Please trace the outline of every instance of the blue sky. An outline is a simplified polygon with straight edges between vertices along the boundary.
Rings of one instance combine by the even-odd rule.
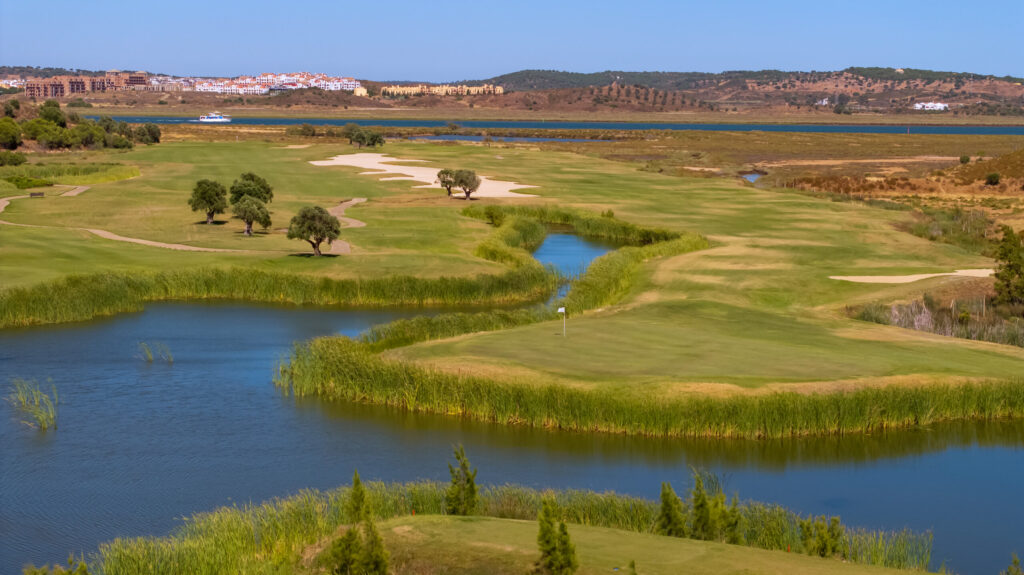
[[[716,71],[742,69],[833,70],[855,65],[906,67],[1024,76],[1024,0],[997,0],[988,2],[895,0],[760,2],[735,0],[715,1],[506,1],[390,0],[386,2],[287,0],[168,1],[54,0],[35,2],[0,0],[0,64],[55,66],[95,69],[138,69],[182,75],[234,75],[272,71],[307,70],[379,80],[449,81],[484,78],[531,67],[586,72],[607,70]],[[75,35],[55,42],[53,37],[66,30]],[[45,29],[48,39],[40,42],[34,35]]]

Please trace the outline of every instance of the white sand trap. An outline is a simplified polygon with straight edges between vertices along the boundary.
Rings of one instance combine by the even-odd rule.
[[[277,147],[273,149],[303,149],[307,148],[311,146],[311,144],[294,144],[293,145],[289,145]]]
[[[830,279],[852,282],[861,283],[902,284],[936,277],[951,276],[976,277],[981,278],[991,276],[996,272],[992,269],[967,269],[946,273],[918,274],[898,276],[830,276]]]
[[[442,189],[440,185],[436,183],[439,167],[395,165],[394,162],[426,162],[422,160],[392,158],[380,153],[357,153],[336,156],[328,160],[309,162],[318,166],[347,166],[368,169],[373,171],[359,173],[363,175],[390,176],[381,180],[409,180],[426,184],[414,187]],[[537,187],[517,183],[490,179],[486,176],[480,176],[481,184],[477,192],[473,192],[473,197],[494,198],[515,198],[536,197],[536,195],[516,193],[513,190]],[[453,196],[457,193],[453,188]]]

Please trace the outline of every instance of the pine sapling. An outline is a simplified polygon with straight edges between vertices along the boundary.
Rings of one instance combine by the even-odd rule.
[[[685,518],[680,498],[677,496],[669,482],[662,482],[661,489],[661,507],[656,522],[655,530],[659,534],[675,537],[685,537],[686,533]]]
[[[461,445],[454,449],[454,454],[458,463],[458,469],[449,463],[449,469],[451,477],[451,482],[446,492],[446,512],[451,515],[469,515],[475,512],[478,501],[478,490],[475,479],[478,470],[471,468],[464,449]]]

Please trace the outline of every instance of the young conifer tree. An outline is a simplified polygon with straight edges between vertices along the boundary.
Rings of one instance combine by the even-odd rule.
[[[355,524],[362,520],[366,511],[366,492],[356,469],[353,476],[353,481],[348,500],[345,507],[347,517],[349,522]]]
[[[675,493],[670,483],[664,481],[661,486],[661,505],[656,524],[656,533],[674,537],[686,537],[685,519],[680,498]]]
[[[383,539],[372,520],[367,513],[364,519],[365,541],[359,563],[360,573],[367,575],[388,575],[389,554],[384,546]]]
[[[458,463],[458,469],[449,463],[449,469],[451,477],[451,482],[446,492],[446,512],[451,515],[470,515],[475,512],[478,501],[478,490],[475,480],[477,470],[472,468],[466,456],[463,446],[459,445],[453,452]]]

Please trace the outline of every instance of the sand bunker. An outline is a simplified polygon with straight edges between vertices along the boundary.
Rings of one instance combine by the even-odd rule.
[[[361,173],[360,175],[390,176],[381,180],[409,180],[425,184],[415,188],[429,188],[442,189],[436,181],[439,167],[394,165],[393,162],[425,162],[421,160],[416,160],[393,158],[377,153],[357,153],[336,156],[328,160],[309,162],[318,166],[347,166],[367,169],[375,171]],[[537,187],[517,183],[490,179],[486,176],[480,176],[481,184],[477,192],[473,192],[473,197],[492,198],[515,198],[536,197],[536,195],[516,193],[511,190]],[[463,194],[453,189],[452,193],[461,197]]]
[[[311,146],[311,144],[293,144],[289,145],[276,147],[273,149],[303,149],[307,148]]]
[[[954,272],[926,274],[918,274],[898,276],[830,276],[830,279],[860,283],[869,283],[896,284],[909,283],[930,278],[948,276],[979,277],[988,277],[996,272],[992,269],[969,269],[965,270],[957,270]]]

